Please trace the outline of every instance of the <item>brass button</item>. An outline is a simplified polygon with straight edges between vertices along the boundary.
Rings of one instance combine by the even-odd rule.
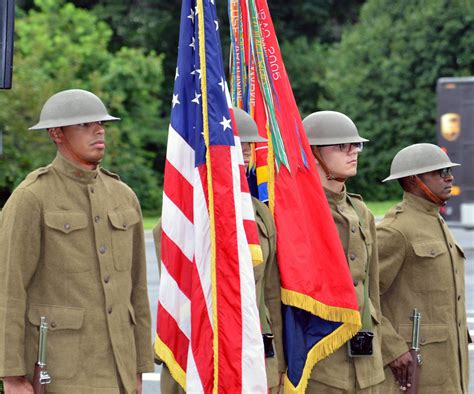
[[[356,255],[355,254],[351,254],[350,256],[350,260],[353,261],[356,259]]]
[[[358,280],[354,280],[353,283],[353,284],[355,288],[358,284],[359,283]]]
[[[90,190],[90,192],[93,193],[95,192],[94,186],[93,188],[91,185]]]
[[[351,227],[351,232],[354,233],[356,232],[356,227],[357,226],[353,225]]]
[[[109,315],[110,314],[112,313],[112,307],[108,307],[107,311]]]
[[[70,224],[66,223],[65,225],[64,223],[64,228],[65,230],[69,230],[71,228]]]
[[[434,250],[431,250],[430,254],[433,256],[436,254]]]
[[[50,324],[51,329],[52,328],[56,328],[57,325],[56,324],[53,320]]]
[[[94,220],[96,224],[97,223],[100,221],[100,216],[96,215],[98,216],[95,216]]]
[[[126,228],[128,227],[127,223],[123,223],[123,228],[127,229]]]
[[[101,254],[105,254],[107,250],[107,247],[105,245],[101,245],[103,246],[100,246],[99,251]]]
[[[106,284],[109,283],[110,279],[110,277],[111,276],[107,275],[104,277],[104,281]]]

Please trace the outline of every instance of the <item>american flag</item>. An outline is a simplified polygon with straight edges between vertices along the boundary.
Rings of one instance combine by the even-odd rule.
[[[230,98],[225,79],[214,0],[184,0],[182,4],[178,59],[176,71],[166,159],[162,215],[161,256],[161,274],[157,318],[156,353],[166,364],[175,380],[189,392],[231,392],[262,393],[267,392],[264,353],[255,290],[252,260],[262,258],[251,200],[246,181],[241,150],[230,104]]]

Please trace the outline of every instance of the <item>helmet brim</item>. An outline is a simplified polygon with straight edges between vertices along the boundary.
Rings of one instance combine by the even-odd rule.
[[[40,130],[59,127],[63,127],[70,126],[83,123],[99,122],[117,121],[121,119],[110,115],[105,115],[99,118],[96,116],[92,116],[89,118],[80,117],[80,119],[71,118],[64,121],[58,120],[41,121],[36,124],[27,130]]]
[[[445,168],[460,166],[460,164],[451,162],[452,163],[446,164],[438,164],[430,166],[428,166],[418,169],[415,173],[413,170],[405,171],[393,174],[381,181],[384,182],[399,179],[406,177],[411,176],[422,174],[433,171],[438,170]]]

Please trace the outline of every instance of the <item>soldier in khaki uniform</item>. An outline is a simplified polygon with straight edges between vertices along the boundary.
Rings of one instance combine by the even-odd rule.
[[[320,111],[307,116],[303,122],[314,155],[317,161],[320,178],[335,221],[353,279],[363,323],[363,331],[372,332],[372,354],[367,354],[363,357],[353,357],[349,355],[349,344],[341,347],[330,356],[316,364],[311,374],[306,393],[378,393],[378,386],[384,379],[381,351],[381,340],[379,330],[379,324],[381,320],[379,292],[379,278],[374,217],[362,200],[361,196],[346,192],[345,182],[348,178],[356,175],[358,154],[367,140],[359,136],[356,126],[345,114],[331,111]]]
[[[396,154],[391,166],[391,175],[383,181],[398,179],[404,191],[403,201],[391,209],[377,227],[377,233],[380,263],[380,281],[382,312],[385,318],[383,322],[383,359],[386,366],[386,381],[383,387],[384,393],[396,393],[411,383],[411,365],[414,361],[408,351],[412,336],[412,325],[409,319],[415,307],[421,312],[420,346],[423,363],[420,367],[418,394],[451,393],[467,393],[469,369],[468,341],[469,337],[466,320],[464,277],[464,252],[453,237],[444,220],[439,213],[439,208],[450,198],[453,179],[451,168],[458,165],[451,162],[445,152],[435,145],[422,143],[409,146]]]
[[[43,106],[39,123],[30,129],[47,129],[57,148],[57,155],[52,163],[29,174],[7,201],[0,218],[0,372],[7,394],[33,393],[31,383],[38,346],[38,326],[43,315],[49,323],[47,342],[47,369],[53,380],[46,389],[50,393],[86,394],[141,393],[141,372],[153,371],[150,318],[147,292],[145,250],[140,205],[133,191],[115,175],[98,166],[105,151],[105,130],[103,122],[119,119],[109,115],[102,101],[92,93],[82,90],[66,90],[53,95]]]
[[[275,256],[276,248],[276,231],[273,217],[268,207],[257,199],[252,197],[257,226],[259,234],[259,238],[263,254],[263,262],[254,266],[256,294],[260,315],[260,319],[266,347],[266,370],[268,387],[271,393],[275,394],[279,392],[283,374],[287,371],[283,351],[280,278],[278,267]],[[251,143],[265,141],[265,139],[259,136],[257,127],[253,119],[244,111],[238,108],[234,108],[234,114],[239,132],[245,166],[248,167],[251,155]],[[172,377],[167,366],[163,364],[160,383],[162,392],[167,394],[176,393],[180,394],[185,392]],[[160,256],[161,224],[159,223],[153,231],[155,240],[156,252],[159,260]]]

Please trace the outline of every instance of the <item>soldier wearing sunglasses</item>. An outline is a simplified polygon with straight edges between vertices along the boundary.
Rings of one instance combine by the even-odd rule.
[[[418,393],[468,393],[469,362],[468,347],[469,336],[466,319],[464,277],[465,255],[438,211],[450,197],[454,178],[451,169],[460,164],[453,163],[442,149],[432,144],[422,143],[409,146],[397,153],[392,162],[390,176],[383,181],[398,180],[404,191],[403,200],[389,211],[377,228],[377,236],[380,266],[380,282],[381,302],[384,319],[382,326],[383,344],[383,356],[386,378],[383,391],[388,394],[406,390],[413,382],[412,370],[415,361],[409,352],[409,344],[412,338],[412,324],[409,319],[415,307],[421,314],[420,351],[423,362],[419,369],[417,383]]]
[[[378,393],[380,384],[384,379],[379,328],[381,319],[378,275],[378,263],[374,217],[362,200],[361,196],[347,192],[345,183],[348,178],[355,176],[357,172],[358,156],[367,140],[359,135],[357,128],[350,118],[341,113],[332,111],[320,111],[307,116],[303,122],[313,154],[317,162],[319,175],[333,216],[352,277],[363,322],[361,331],[350,341],[314,367],[307,388],[306,393],[361,393],[368,394]]]

